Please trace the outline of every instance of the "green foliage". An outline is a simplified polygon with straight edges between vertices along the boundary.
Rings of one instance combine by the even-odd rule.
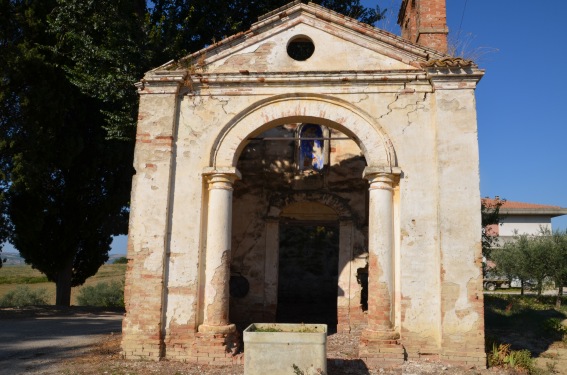
[[[564,339],[563,330],[560,324],[567,316],[563,310],[554,308],[553,297],[539,297],[532,295],[528,296],[512,295],[485,295],[485,321],[487,329],[487,358],[490,366],[499,366],[511,368],[520,373],[539,374],[546,374],[550,372],[535,367],[530,352],[525,349],[532,348],[531,343],[536,342],[543,347],[548,347],[558,340]],[[500,337],[507,341],[504,345],[497,341],[490,341],[490,337]],[[516,335],[520,331],[521,335]]]
[[[49,280],[57,284],[57,305],[68,305],[70,301],[70,288],[81,284],[107,260],[112,235],[126,233],[132,166],[133,136],[137,102],[134,84],[144,68],[132,44],[143,43],[143,16],[137,21],[131,1],[101,1],[47,0],[40,2],[18,1],[2,1],[0,7],[6,22],[0,29],[0,164],[5,210],[10,220],[11,229],[8,238],[27,262],[45,274]]]
[[[78,304],[84,306],[115,307],[124,307],[124,283],[113,281],[109,283],[105,282],[96,283],[96,285],[83,287],[80,291],[77,297]]]
[[[121,258],[117,258],[113,263],[114,264],[126,264],[128,263],[128,259],[125,257],[119,257]]]
[[[108,136],[115,138],[131,139],[136,119],[138,99],[133,84],[139,80],[148,65],[144,43],[145,39],[144,24],[145,3],[140,1],[122,1],[99,0],[95,1],[73,0],[58,0],[58,5],[49,17],[49,31],[56,37],[57,43],[49,48],[64,63],[60,66],[66,74],[67,79],[85,95],[97,100],[97,110],[105,123],[104,127],[108,132]]]
[[[304,375],[304,372],[295,364],[292,365],[292,366],[294,373],[294,375]]]
[[[1,275],[0,278],[0,284],[34,284],[48,282],[47,277],[43,276],[22,276],[17,278],[5,276],[6,275]]]
[[[482,248],[483,256],[490,258],[492,248],[497,244],[497,236],[492,232],[494,225],[499,225],[500,219],[500,208],[507,200],[497,197],[493,199],[481,199],[481,212],[482,234]]]
[[[256,332],[265,332],[269,333],[274,332],[283,332],[282,330],[277,328],[271,327],[259,327],[254,330]]]
[[[261,15],[285,4],[290,0],[265,0],[260,2],[159,0],[150,2],[123,0],[0,0],[0,244],[6,238],[18,249],[26,262],[42,272],[57,285],[56,305],[70,304],[70,287],[83,284],[107,260],[112,235],[126,233],[131,182],[135,124],[137,117],[138,98],[134,86],[150,68],[200,49],[226,36],[245,30]],[[320,4],[372,24],[384,16],[382,10],[362,7],[359,0],[321,0]]]
[[[153,65],[158,66],[169,60],[181,57],[215,43],[226,37],[248,29],[262,15],[288,4],[291,0],[265,0],[252,2],[241,0],[201,0],[189,1],[167,0],[155,0],[147,18],[148,34],[154,58]],[[316,0],[315,3],[369,24],[373,24],[384,17],[385,11],[378,6],[374,9],[364,7],[359,0]]]
[[[6,285],[7,284],[35,284],[39,283],[48,282],[47,277],[43,274],[27,265],[12,265],[1,270],[0,275],[0,284]]]
[[[543,330],[549,333],[556,334],[560,334],[562,335],[566,333],[566,327],[562,324],[562,320],[559,318],[550,318],[545,320],[544,320],[542,324]]]
[[[46,289],[33,290],[26,286],[18,286],[16,289],[9,292],[4,295],[0,300],[0,307],[21,307],[37,305],[47,305],[48,298]]]
[[[497,265],[497,271],[502,274],[507,275],[510,279],[515,277],[523,281],[531,280],[537,281],[537,291],[540,296],[545,285],[546,279],[552,279],[560,288],[560,294],[562,290],[561,286],[567,281],[567,231],[563,232],[557,231],[553,234],[548,231],[542,229],[541,234],[532,236],[525,234],[517,235],[514,241],[506,243],[501,249],[493,252],[492,258]],[[560,295],[557,301],[560,302]]]
[[[295,364],[292,364],[292,367],[294,375],[304,375],[307,373],[314,373],[311,371],[305,371],[301,370],[301,368]],[[315,373],[319,375],[325,375],[325,372],[320,369],[316,369],[318,370],[315,370]]]
[[[492,347],[492,351],[488,353],[488,363],[490,367],[500,366],[510,368],[517,370],[526,370],[530,373],[534,368],[533,359],[529,350],[510,350],[511,344],[498,344],[494,343]]]

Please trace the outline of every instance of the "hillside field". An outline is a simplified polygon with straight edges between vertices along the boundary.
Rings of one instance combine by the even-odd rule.
[[[4,296],[5,294],[14,289],[19,285],[25,285],[35,290],[40,289],[46,289],[51,304],[55,304],[55,284],[48,281],[46,277],[40,272],[32,268],[28,265],[5,265],[0,270],[0,297]],[[71,301],[71,305],[77,305],[76,297],[83,286],[91,286],[100,282],[123,281],[125,276],[126,264],[106,264],[101,267],[96,275],[88,278],[82,286],[72,288]]]

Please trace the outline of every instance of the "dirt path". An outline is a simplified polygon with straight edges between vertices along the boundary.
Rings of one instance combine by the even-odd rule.
[[[122,313],[96,310],[87,311],[83,309],[49,309],[39,308],[20,310],[1,310],[0,315],[0,374],[43,374],[58,366],[62,361],[83,354],[104,337],[114,333],[119,334],[121,330]]]
[[[0,374],[30,374],[34,375],[77,374],[89,375],[114,374],[148,375],[153,374],[202,375],[242,375],[244,370],[242,365],[218,367],[166,361],[130,361],[122,359],[120,355],[121,321],[124,313],[89,309],[74,308],[59,310],[52,308],[16,310],[0,309]],[[436,374],[452,375],[507,374],[512,373],[504,370],[480,370],[468,369],[431,362],[407,362],[400,368],[393,370],[367,368],[364,363],[357,359],[359,336],[355,334],[332,334],[327,338],[328,375],[376,375],[411,374],[415,375]]]

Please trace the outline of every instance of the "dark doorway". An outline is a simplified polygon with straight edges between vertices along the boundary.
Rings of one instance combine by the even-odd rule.
[[[302,323],[327,323],[329,332],[336,331],[337,319],[338,264],[339,244],[339,228],[337,222],[301,222],[287,221],[280,224],[279,266],[277,322]]]

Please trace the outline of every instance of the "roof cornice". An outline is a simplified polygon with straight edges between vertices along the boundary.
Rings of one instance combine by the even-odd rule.
[[[515,215],[538,216],[556,217],[558,216],[567,215],[567,208],[563,208],[557,207],[559,208],[505,208],[507,209],[500,208],[500,214],[509,215]]]

